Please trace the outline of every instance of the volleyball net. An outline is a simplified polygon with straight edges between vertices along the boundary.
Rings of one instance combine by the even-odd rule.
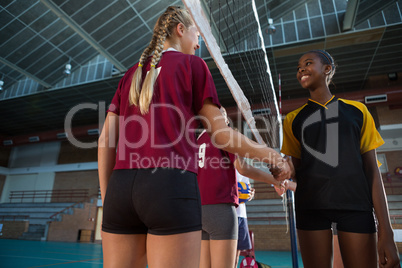
[[[254,0],[182,0],[191,14],[210,53],[216,64],[248,126],[256,141],[261,144],[266,144],[270,147],[279,149],[281,145],[281,117],[267,55]]]

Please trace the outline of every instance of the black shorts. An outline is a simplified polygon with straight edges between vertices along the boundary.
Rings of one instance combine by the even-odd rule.
[[[338,231],[350,232],[357,233],[376,233],[376,225],[374,215],[372,211],[360,211],[338,210],[301,210],[296,212],[296,225],[297,229],[304,230],[323,230],[330,229],[333,222],[337,224],[336,227]]]
[[[157,169],[142,169],[114,170],[109,182],[103,206],[103,217],[102,230],[106,232],[120,234],[146,234],[165,235],[182,233],[200,230],[202,229],[201,220],[201,205],[196,174],[186,171],[169,168],[159,168]]]

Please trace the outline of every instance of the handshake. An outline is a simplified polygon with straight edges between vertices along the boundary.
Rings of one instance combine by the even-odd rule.
[[[289,179],[294,178],[295,172],[294,168],[293,163],[290,157],[284,156],[283,161],[276,166],[271,166],[270,171],[276,180],[279,182],[278,185],[274,185],[274,187],[279,196],[283,196],[283,195],[288,189],[293,191],[297,190],[296,189],[297,184]]]
[[[294,177],[295,172],[294,167],[292,161],[290,157],[284,156],[286,157],[282,158],[282,162],[280,162],[276,165],[271,165],[270,169],[269,170],[276,180],[281,181]]]

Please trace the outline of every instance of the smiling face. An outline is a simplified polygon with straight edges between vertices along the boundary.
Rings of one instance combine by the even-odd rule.
[[[193,25],[187,28],[183,27],[183,33],[181,41],[181,51],[185,54],[187,54],[194,55],[196,50],[199,49],[199,33],[197,27]]]
[[[297,78],[301,86],[306,89],[313,90],[320,87],[328,87],[328,80],[327,78],[328,74],[331,70],[331,66],[323,63],[321,59],[317,54],[312,52],[313,53],[308,53],[303,55],[299,60],[297,71]]]

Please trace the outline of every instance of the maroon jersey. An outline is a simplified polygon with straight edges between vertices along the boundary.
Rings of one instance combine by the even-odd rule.
[[[117,90],[108,111],[119,115],[119,141],[117,152],[115,169],[149,168],[168,167],[186,170],[197,173],[197,165],[196,160],[198,149],[196,142],[195,131],[200,121],[195,117],[203,106],[205,100],[210,97],[213,103],[220,107],[214,82],[205,62],[197,56],[184,54],[177,51],[166,51],[163,55],[156,68],[159,73],[155,83],[153,97],[149,109],[149,113],[142,115],[138,107],[134,105],[129,105],[129,92],[133,74],[137,68],[138,64],[128,70],[119,83]],[[149,59],[143,68],[143,82],[150,67]]]
[[[236,158],[235,155],[216,148],[212,143],[210,136],[204,131],[197,140],[199,146],[198,163],[199,167],[197,179],[200,191],[202,205],[228,203],[232,203],[238,205],[238,195],[237,182],[234,164]]]

